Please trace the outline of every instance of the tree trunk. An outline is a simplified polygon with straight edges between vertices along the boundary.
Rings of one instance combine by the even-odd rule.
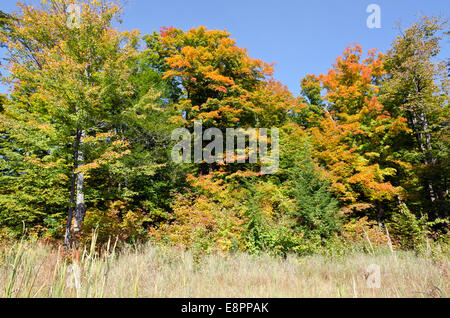
[[[384,209],[383,209],[381,201],[378,201],[378,208],[377,221],[380,228],[384,228],[384,226],[382,222],[383,221],[384,213]]]
[[[85,214],[85,208],[84,185],[84,173],[80,171],[76,175],[76,201],[74,219],[74,234],[78,236],[81,232],[83,222]],[[77,157],[78,167],[82,165],[84,160],[83,147],[83,140],[85,136],[85,131],[82,129],[80,139],[80,144]]]
[[[423,129],[425,137],[426,147],[430,162],[430,163],[433,167],[436,163],[436,159],[433,154],[432,150],[432,146],[431,135],[429,129],[428,120],[424,112],[422,111],[421,110],[420,116],[423,127]],[[444,197],[442,189],[438,181],[434,186],[435,191],[437,195],[438,200],[443,201]]]
[[[419,119],[416,111],[412,109],[411,115],[413,127],[413,131],[415,132],[417,139],[419,143],[419,147],[424,156],[424,161],[425,166],[430,164],[429,157],[433,155],[430,154],[431,146],[431,138],[428,129],[428,123],[425,114],[421,111],[420,119],[421,119],[419,124]],[[431,200],[433,203],[435,200],[435,194],[432,183],[429,181],[427,181]],[[427,135],[424,138],[424,132]],[[433,158],[431,162],[433,164]]]
[[[75,173],[73,173],[71,185],[71,190],[70,194],[69,207],[67,223],[66,227],[64,243],[66,248],[70,248],[72,237],[71,229],[73,216],[74,206],[75,183],[75,179],[76,179]]]
[[[66,228],[65,235],[64,243],[66,248],[70,248],[72,237],[72,230],[71,232],[74,207],[75,191],[76,175],[76,171],[78,167],[78,153],[80,141],[80,133],[77,128],[76,133],[74,138],[73,167],[71,187],[69,203],[68,216]]]

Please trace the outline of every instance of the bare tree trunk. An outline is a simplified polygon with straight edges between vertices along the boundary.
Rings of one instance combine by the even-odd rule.
[[[84,185],[84,173],[80,171],[76,175],[76,201],[74,219],[74,234],[80,234],[81,232],[83,222],[85,214],[85,208]],[[85,136],[85,131],[82,129],[80,139],[80,145],[78,151],[77,158],[78,166],[82,165],[84,161],[83,144],[83,140]]]

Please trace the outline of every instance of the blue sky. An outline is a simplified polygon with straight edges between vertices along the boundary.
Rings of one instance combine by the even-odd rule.
[[[400,21],[403,27],[408,26],[422,14],[433,15],[441,15],[449,19],[449,0],[279,0],[275,1],[256,0],[129,0],[125,4],[122,29],[139,29],[143,33],[149,33],[163,26],[174,26],[185,30],[201,25],[214,29],[226,29],[241,47],[246,47],[251,57],[276,63],[274,77],[289,87],[294,94],[298,94],[300,79],[307,74],[327,72],[337,56],[349,45],[356,41],[365,49],[377,48],[385,53],[399,31],[394,29],[396,21]],[[369,15],[366,11],[367,6],[373,3],[381,7],[381,29],[367,29],[366,20]],[[7,12],[15,11],[16,0],[1,0],[0,9]],[[443,47],[440,58],[449,58],[450,49],[448,41],[442,43]],[[25,0],[26,3],[35,3],[35,0]],[[0,92],[5,92],[5,87],[0,87]]]

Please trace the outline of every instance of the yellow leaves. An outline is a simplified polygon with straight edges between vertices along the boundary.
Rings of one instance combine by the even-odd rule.
[[[385,169],[381,170],[377,164],[365,167],[362,167],[360,171],[349,178],[348,181],[350,183],[358,184],[362,185],[365,193],[368,196],[373,200],[390,199],[399,193],[400,189],[399,187],[395,187],[389,182],[382,182],[384,175],[392,175],[396,173],[395,169]]]
[[[193,187],[210,194],[222,195],[226,187],[223,183],[223,181],[220,177],[219,179],[217,174],[212,173],[210,174],[197,177],[190,174],[187,176],[186,181],[190,183]]]
[[[385,232],[373,221],[368,221],[368,217],[364,217],[357,220],[358,221],[353,221],[345,225],[343,229],[343,236],[351,243],[362,243],[366,244],[370,240],[370,244],[374,246],[382,246],[387,245],[389,240]],[[354,209],[358,210],[357,205]],[[362,207],[365,209],[368,207]]]
[[[245,178],[256,177],[260,177],[261,175],[261,173],[259,172],[254,172],[250,170],[246,170],[244,171],[238,170],[237,172],[233,173],[226,178]]]
[[[222,38],[218,41],[219,47],[231,47],[235,46],[236,42],[234,39],[227,37],[223,37],[225,38]]]
[[[96,142],[108,139],[109,138],[111,138],[115,136],[115,133],[111,132],[106,132],[102,133],[98,133],[92,136],[86,136],[83,140],[83,142],[88,143]]]
[[[70,180],[69,179],[69,177],[67,175],[63,174],[58,174],[58,176],[61,180],[66,181]]]
[[[97,169],[107,164],[111,164],[115,162],[119,159],[131,153],[131,150],[127,149],[129,146],[129,142],[125,140],[117,139],[108,142],[107,146],[96,159],[91,162],[82,165],[74,172],[77,173],[82,172],[86,174],[85,179],[89,178],[89,171]],[[94,136],[88,136],[84,138],[84,143],[92,142],[96,142],[100,140],[108,140],[116,135],[112,132],[107,132],[103,133],[99,133]]]
[[[31,127],[37,128],[40,131],[44,132],[48,132],[52,130],[53,128],[47,124],[46,123],[40,124],[37,121],[33,120],[28,120],[27,123],[28,126]]]
[[[409,134],[413,131],[408,127],[408,123],[406,118],[402,117],[398,117],[393,121],[392,121],[389,129],[390,133],[395,134],[398,132],[404,132]]]
[[[44,132],[48,132],[48,131],[52,130],[52,127],[47,124],[42,124],[38,126],[38,129]]]
[[[267,76],[272,76],[274,72],[274,68],[272,67],[276,64],[274,63],[271,64],[263,63],[262,73]]]
[[[180,194],[176,195],[173,205],[173,209],[176,220],[171,224],[164,224],[157,230],[153,229],[150,233],[155,239],[160,240],[164,238],[174,245],[182,245],[189,248],[193,243],[198,243],[203,242],[212,249],[216,250],[226,250],[233,238],[237,237],[242,223],[231,211],[224,210],[213,199],[206,195],[193,195],[188,193],[184,196]]]
[[[380,154],[375,152],[367,152],[363,155],[366,157],[370,159],[379,158],[380,156]]]
[[[211,111],[209,112],[205,112],[201,113],[198,115],[198,119],[206,120],[211,119],[219,119],[223,116],[220,115],[220,111]]]
[[[366,59],[361,62],[362,50],[360,46],[347,48],[331,70],[325,75],[319,75],[320,89],[327,89],[325,98],[332,108],[331,116],[323,119],[320,123],[319,127],[310,129],[313,140],[314,148],[313,153],[329,171],[334,182],[332,188],[338,195],[340,200],[351,210],[357,209],[353,206],[362,194],[370,202],[391,199],[400,193],[400,188],[386,181],[386,177],[396,175],[397,170],[390,166],[394,161],[389,157],[390,145],[386,144],[386,139],[408,131],[406,119],[399,117],[393,117],[376,98],[379,88],[378,81],[384,73],[383,64],[384,56],[371,49]],[[305,78],[304,87],[314,90],[314,78]]]
[[[44,160],[38,158],[33,156],[31,157],[28,156],[24,157],[24,160],[32,164],[44,169],[48,169],[57,167],[57,163],[55,162],[44,163]]]

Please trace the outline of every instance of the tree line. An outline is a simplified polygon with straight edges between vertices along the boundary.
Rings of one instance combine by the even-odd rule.
[[[404,248],[415,248],[427,240],[448,241],[448,203],[449,151],[448,61],[439,61],[440,44],[448,34],[446,21],[435,17],[424,17],[405,30],[401,30],[386,53],[371,50],[365,51],[357,44],[347,47],[326,74],[308,75],[301,80],[301,95],[296,97],[281,83],[273,79],[273,65],[250,57],[245,49],[238,47],[228,32],[199,26],[186,31],[171,26],[142,36],[138,30],[122,31],[113,25],[120,20],[121,6],[113,2],[88,0],[78,2],[81,7],[80,25],[68,24],[70,0],[49,0],[36,7],[18,3],[18,13],[0,13],[1,43],[8,54],[3,64],[8,70],[1,80],[12,88],[0,101],[0,236],[5,238],[25,235],[64,242],[67,246],[88,240],[95,230],[101,243],[113,238],[128,243],[148,241],[212,251],[245,251],[256,253],[263,251],[276,254],[309,253],[332,244],[357,244],[369,237],[373,244],[384,244],[387,239]],[[269,176],[258,173],[264,163],[174,163],[170,156],[174,142],[171,138],[172,129],[183,127],[193,133],[194,121],[202,121],[203,128],[280,128],[280,159],[278,172]]]

